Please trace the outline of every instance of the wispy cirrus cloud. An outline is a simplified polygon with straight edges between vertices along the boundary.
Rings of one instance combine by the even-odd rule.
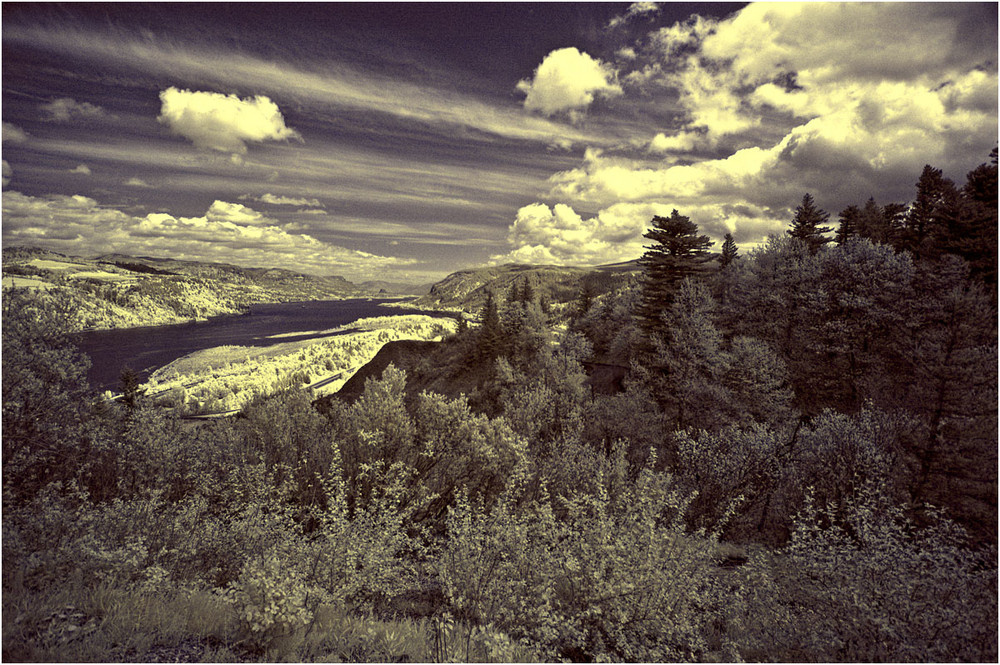
[[[655,2],[644,1],[632,3],[623,15],[617,16],[611,19],[608,24],[608,28],[613,29],[617,28],[640,16],[650,16],[659,13],[660,9],[659,3]]]
[[[254,199],[261,202],[276,205],[301,206],[312,206],[316,208],[321,208],[322,204],[318,199],[314,198],[290,197],[277,195],[269,193],[266,193]]]
[[[266,92],[272,98],[278,95],[292,99],[321,104],[326,108],[354,109],[392,115],[397,119],[439,126],[458,126],[507,138],[552,144],[563,141],[603,144],[619,138],[536,117],[526,117],[519,106],[488,103],[477,97],[457,92],[451,87],[438,87],[373,73],[345,64],[315,70],[304,64],[292,64],[232,51],[123,35],[109,35],[80,27],[61,26],[56,28],[30,25],[5,25],[4,42],[28,45],[100,63],[109,63],[184,82],[191,87],[222,89],[243,88]]]

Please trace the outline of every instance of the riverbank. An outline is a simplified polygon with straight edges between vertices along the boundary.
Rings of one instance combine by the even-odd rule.
[[[182,357],[155,371],[142,387],[155,404],[180,410],[184,414],[210,414],[239,410],[257,397],[271,395],[288,388],[309,388],[317,397],[335,392],[362,366],[371,360],[387,342],[402,340],[439,340],[455,331],[456,323],[451,319],[417,315],[368,317],[325,331],[330,335],[302,340],[276,343],[265,347],[254,347],[229,345],[200,350]]]

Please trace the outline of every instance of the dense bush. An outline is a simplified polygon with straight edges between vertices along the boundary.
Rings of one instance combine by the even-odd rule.
[[[967,535],[953,523],[937,514],[929,524],[917,530],[877,484],[866,484],[838,505],[819,506],[810,495],[796,519],[791,542],[770,561],[760,558],[751,563],[747,579],[770,580],[775,593],[748,606],[748,622],[742,650],[744,658],[793,661],[954,662],[985,662],[997,659],[996,549],[975,551],[967,548]]]
[[[523,504],[519,500],[523,491],[515,482],[491,511],[463,495],[448,514],[449,539],[436,564],[446,596],[457,617],[471,625],[496,627],[534,647],[549,660],[560,658],[579,660],[676,661],[704,657],[713,647],[706,638],[710,626],[722,616],[721,599],[713,576],[715,535],[702,531],[692,534],[685,530],[683,516],[691,496],[676,488],[669,477],[652,470],[652,463],[633,483],[600,468],[594,493],[575,491],[564,497],[549,497],[544,489],[540,497]]]
[[[373,472],[377,470],[407,475],[408,479],[407,501],[426,504],[420,514],[425,517],[438,516],[460,488],[491,503],[503,488],[508,478],[525,463],[526,443],[503,419],[493,419],[473,413],[464,397],[452,400],[433,393],[424,393],[416,399],[412,409],[407,408],[405,397],[406,374],[390,364],[380,380],[367,380],[363,394],[350,406],[335,404],[329,414],[342,449],[351,505],[365,505],[377,485],[373,481]]]

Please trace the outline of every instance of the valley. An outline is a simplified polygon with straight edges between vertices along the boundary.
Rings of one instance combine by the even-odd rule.
[[[28,288],[49,302],[52,309],[64,312],[65,324],[68,330],[102,330],[165,325],[205,320],[211,317],[244,313],[254,304],[369,296],[370,292],[339,277],[319,277],[275,269],[246,268],[223,264],[113,254],[87,259],[39,249],[15,247],[3,249],[3,289]]]

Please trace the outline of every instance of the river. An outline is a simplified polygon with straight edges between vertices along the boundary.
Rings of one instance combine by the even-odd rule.
[[[248,314],[213,317],[207,321],[161,326],[84,332],[73,335],[78,347],[90,357],[92,365],[88,375],[89,382],[95,390],[118,389],[122,369],[128,367],[138,372],[143,380],[156,369],[195,351],[226,345],[257,347],[328,336],[323,331],[348,324],[361,318],[408,314],[444,315],[440,313],[399,307],[383,307],[382,303],[396,301],[392,299],[350,299],[344,300],[297,302],[253,305]]]

